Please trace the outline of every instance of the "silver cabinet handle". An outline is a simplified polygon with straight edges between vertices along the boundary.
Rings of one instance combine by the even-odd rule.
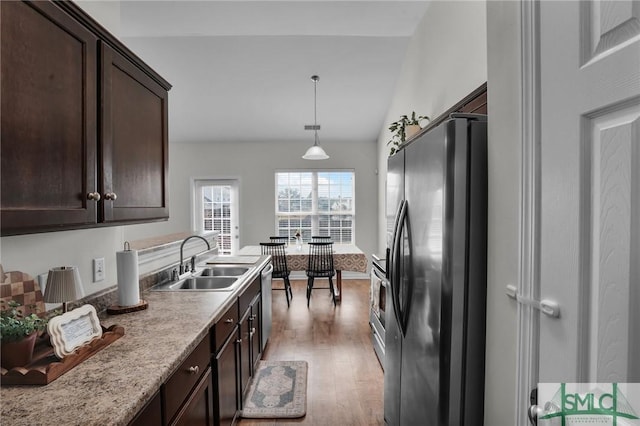
[[[197,366],[192,366],[188,368],[189,373],[193,374],[197,374],[199,371],[199,366],[195,365]]]
[[[97,192],[91,192],[87,194],[87,199],[90,200],[98,202],[101,198],[100,194]]]
[[[117,194],[113,192],[108,192],[104,194],[104,196],[105,200],[109,200],[114,201],[117,199]]]
[[[227,323],[233,323],[233,319],[229,318],[227,320],[226,318],[224,322]]]

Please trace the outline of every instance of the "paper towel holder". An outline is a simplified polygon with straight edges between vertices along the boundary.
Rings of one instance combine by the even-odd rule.
[[[128,306],[112,305],[107,308],[107,313],[113,315],[129,313],[144,310],[148,308],[148,302],[141,298],[140,299],[139,303],[134,305]],[[131,250],[129,241],[125,241],[124,246],[124,250],[127,251]]]

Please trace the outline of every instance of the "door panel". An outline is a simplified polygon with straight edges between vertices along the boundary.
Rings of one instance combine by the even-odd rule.
[[[444,193],[447,155],[445,137],[445,125],[441,125],[426,134],[405,149],[406,163],[405,190],[408,207],[404,233],[402,258],[404,266],[403,278],[407,280],[400,288],[406,291],[400,301],[403,311],[403,317],[407,322],[402,354],[403,373],[401,387],[401,425],[426,424],[447,424],[447,402],[440,397],[448,394],[449,384],[447,376],[449,357],[440,357],[443,345],[447,353],[450,345],[452,287],[446,287],[445,282],[451,282],[451,276],[443,268],[443,251],[452,247],[450,242],[446,248],[443,242],[452,235],[445,235],[445,206]]]
[[[589,146],[591,153],[591,189],[592,197],[590,209],[591,216],[590,227],[591,240],[590,249],[591,269],[589,287],[591,316],[589,326],[589,349],[587,377],[592,381],[603,382],[615,382],[638,381],[640,375],[632,373],[638,363],[632,356],[640,354],[638,350],[639,337],[635,326],[640,323],[634,313],[640,305],[638,286],[632,284],[633,277],[638,278],[637,264],[640,257],[638,246],[639,219],[640,179],[637,172],[640,167],[640,148],[638,138],[640,134],[640,106],[636,106],[587,118]]]
[[[2,23],[1,28],[1,101],[0,138],[2,142],[0,203],[2,208],[1,221],[3,235],[38,232],[63,226],[74,227],[94,225],[97,219],[97,202],[88,199],[86,195],[98,191],[95,175],[96,145],[97,78],[96,65],[97,57],[96,36],[50,2],[1,2]]]
[[[391,282],[387,290],[390,298],[385,315],[385,360],[384,383],[384,415],[385,423],[391,426],[400,425],[400,383],[402,348],[402,342],[400,326],[397,320],[398,316],[395,300],[391,293],[395,290]],[[387,250],[392,248],[396,220],[401,202],[404,198],[404,165],[405,157],[404,150],[389,158],[388,165],[386,201],[387,237]],[[393,267],[390,252],[388,255],[387,276],[391,278]]]
[[[102,163],[101,175],[104,198],[102,217],[103,222],[147,220],[168,218],[168,94],[166,90],[126,58],[104,43],[101,43],[101,76],[102,80],[101,141]],[[110,200],[108,194],[115,194],[114,198]]]
[[[640,215],[640,41],[639,8],[637,2],[544,2],[539,2],[540,14],[540,185],[540,297],[558,301],[561,311],[560,319],[540,315],[539,382],[639,382],[640,345],[637,329],[640,319],[634,307],[639,306],[640,256]]]

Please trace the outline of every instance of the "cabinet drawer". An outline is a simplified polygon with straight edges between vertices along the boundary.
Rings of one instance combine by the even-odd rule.
[[[235,302],[225,313],[219,321],[214,326],[214,337],[215,345],[213,353],[217,353],[223,345],[232,331],[233,331],[239,319],[238,306]]]
[[[239,311],[241,315],[245,313],[246,310],[249,306],[251,302],[260,291],[260,277],[258,276],[246,290],[239,298]]]
[[[198,345],[177,369],[164,385],[165,397],[165,407],[166,419],[171,420],[175,415],[201,376],[206,372],[209,365],[210,355],[210,340],[207,334]]]

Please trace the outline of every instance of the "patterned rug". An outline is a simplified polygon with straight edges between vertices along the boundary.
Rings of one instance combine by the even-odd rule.
[[[245,399],[241,416],[245,418],[295,418],[305,416],[306,412],[307,361],[260,361],[255,375],[251,383]]]

